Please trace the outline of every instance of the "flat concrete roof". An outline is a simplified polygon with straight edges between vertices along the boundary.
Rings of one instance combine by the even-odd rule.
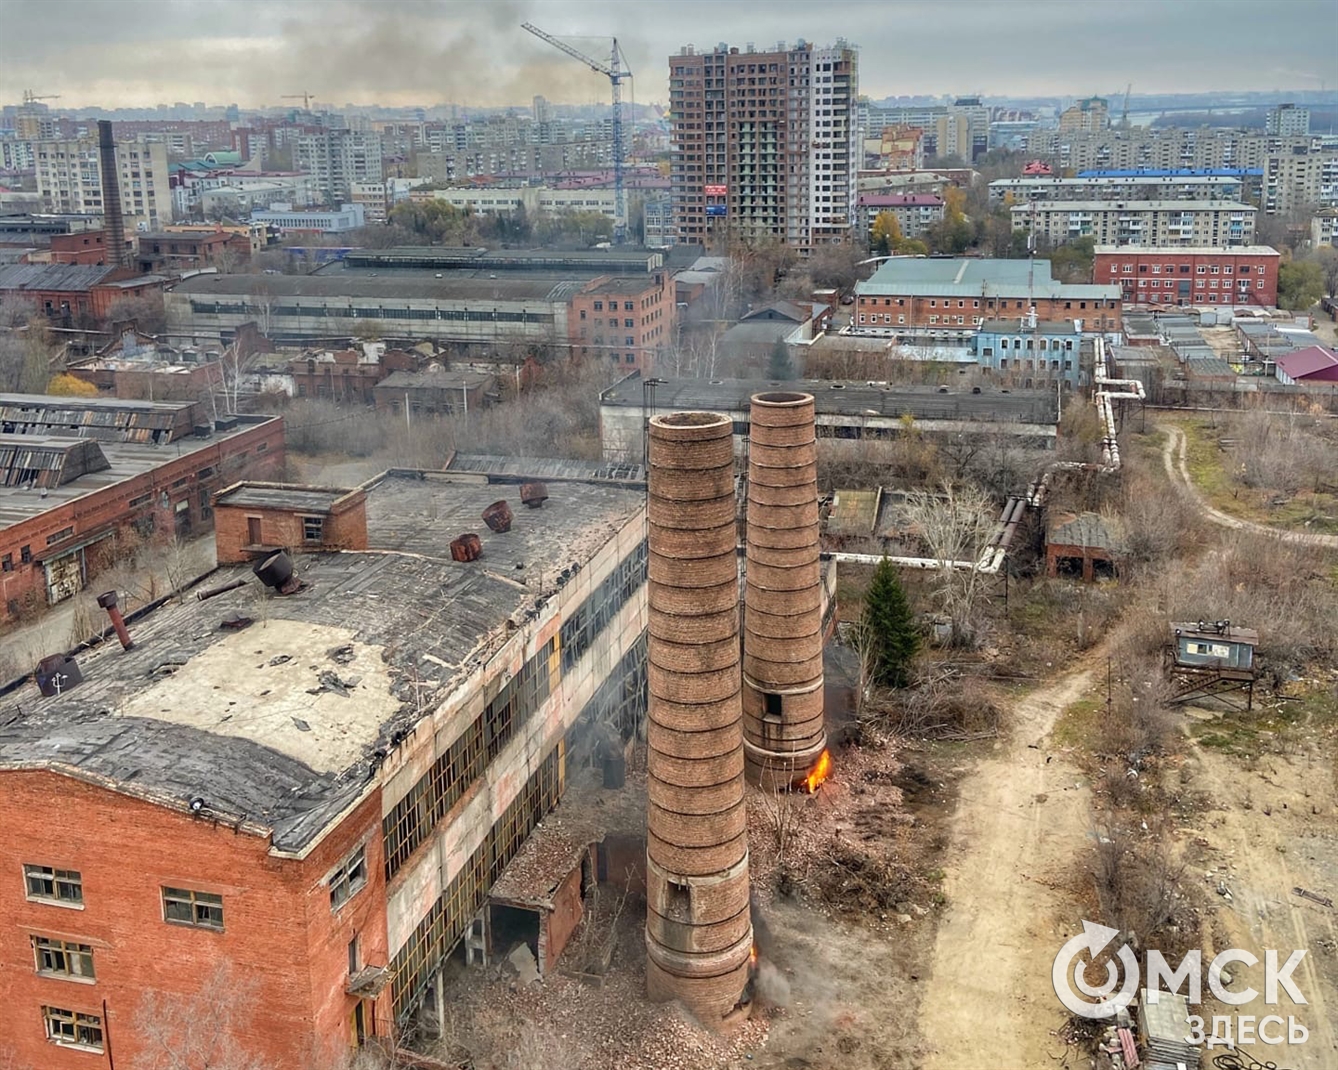
[[[47,769],[89,779],[121,792],[185,810],[191,798],[202,797],[208,816],[272,832],[275,849],[299,852],[366,790],[386,752],[445,695],[501,648],[518,621],[554,592],[558,571],[588,561],[644,504],[644,491],[603,483],[569,483],[553,488],[542,510],[519,509],[517,491],[481,476],[393,470],[366,485],[370,551],[296,555],[297,574],[306,585],[294,595],[278,596],[257,583],[248,565],[221,566],[202,582],[210,587],[242,579],[245,585],[202,602],[189,598],[165,604],[128,623],[135,646],[127,652],[111,641],[76,654],[84,682],[56,696],[42,697],[31,680],[0,699],[0,769]],[[512,501],[515,515],[510,533],[494,534],[481,522],[482,509],[501,497]],[[467,564],[449,560],[448,541],[465,531],[479,534],[484,558]],[[247,628],[227,631],[221,624],[232,613],[254,618]]]
[[[545,301],[563,303],[597,274],[533,272],[498,275],[484,271],[464,270],[435,271],[415,268],[350,268],[334,262],[316,274],[271,276],[208,274],[196,275],[179,283],[172,292],[198,297],[255,296],[264,295],[276,298],[362,298],[451,301]]]
[[[48,489],[44,498],[41,491],[0,486],[0,530],[133,478],[160,466],[197,453],[201,455],[201,465],[207,463],[205,457],[219,442],[280,418],[271,416],[240,416],[236,427],[229,431],[214,431],[206,438],[183,437],[166,444],[139,443],[97,440],[110,466],[103,470],[83,475],[61,486]],[[40,559],[47,547],[34,547],[34,555]],[[52,436],[42,436],[40,441],[47,446],[53,441]],[[52,549],[65,549],[59,544]]]
[[[220,493],[215,504],[245,508],[274,508],[327,514],[338,501],[356,491],[351,488],[336,488],[263,483],[241,483]]]
[[[1014,390],[984,386],[978,395],[969,388],[941,391],[935,386],[871,386],[859,381],[732,379],[664,379],[653,390],[656,411],[711,411],[747,415],[753,394],[779,391],[812,393],[817,415],[870,416],[898,417],[906,413],[920,419],[1007,421],[1050,425],[1056,422],[1054,392],[1047,390]],[[603,392],[600,404],[613,407],[642,408],[643,384],[640,378],[629,378]]]
[[[1095,299],[1118,300],[1122,296],[1119,286],[1106,285],[1064,284],[1052,278],[1049,260],[1038,261],[979,258],[902,257],[882,263],[870,279],[856,284],[855,291],[859,296],[991,297]]]
[[[1173,256],[1180,255],[1261,256],[1281,256],[1277,249],[1264,245],[1235,246],[1229,247],[1199,246],[1121,246],[1101,245],[1094,247],[1094,254],[1106,254],[1123,255],[1131,253],[1142,256],[1169,254]]]

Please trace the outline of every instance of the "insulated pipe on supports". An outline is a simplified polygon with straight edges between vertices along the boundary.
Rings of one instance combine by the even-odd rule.
[[[649,560],[647,925],[647,993],[655,1001],[680,1001],[706,1027],[721,1028],[745,1000],[752,949],[742,727],[735,507],[731,420],[721,414],[691,412],[652,417],[649,428],[648,519]]]
[[[825,749],[822,602],[814,397],[807,393],[769,392],[751,398],[747,518],[743,669],[743,727],[746,777],[768,789],[787,789],[804,782]]]

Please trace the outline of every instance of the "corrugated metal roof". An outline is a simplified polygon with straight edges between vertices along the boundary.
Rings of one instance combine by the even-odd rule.
[[[918,296],[1038,298],[1120,300],[1121,292],[1118,286],[1065,284],[1051,278],[1049,262],[1020,260],[908,257],[885,261],[869,280],[855,284],[857,295],[880,296]]]
[[[0,268],[0,290],[37,290],[78,292],[87,291],[104,280],[107,276],[121,269],[111,266],[48,264],[21,264]]]

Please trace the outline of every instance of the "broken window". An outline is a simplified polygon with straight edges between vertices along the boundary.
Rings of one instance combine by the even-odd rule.
[[[323,536],[324,518],[320,516],[302,516],[303,541],[311,543],[318,543],[322,541]]]
[[[38,973],[69,977],[94,978],[93,949],[88,945],[35,935],[32,940]]]
[[[171,923],[222,930],[223,926],[222,896],[216,894],[192,890],[163,887],[164,920]]]
[[[332,909],[336,909],[365,886],[367,879],[367,873],[364,846],[359,846],[331,876],[329,882],[331,905]]]
[[[48,1040],[59,1045],[80,1047],[101,1052],[103,1048],[102,1019],[98,1016],[59,1008],[44,1006],[42,1010]]]
[[[28,898],[49,900],[64,903],[83,903],[81,872],[33,865],[24,865],[24,871]]]

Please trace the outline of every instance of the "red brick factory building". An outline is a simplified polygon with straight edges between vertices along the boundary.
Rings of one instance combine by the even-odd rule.
[[[1249,246],[1228,248],[1190,247],[1141,248],[1134,246],[1097,246],[1094,256],[1094,283],[1119,286],[1125,305],[1148,305],[1187,306],[1196,305],[1276,307],[1280,254],[1269,246]]]
[[[73,596],[132,545],[206,533],[212,527],[211,495],[241,478],[262,478],[282,473],[285,455],[282,418],[263,416],[231,416],[215,421],[202,403],[0,394],[0,596],[5,622]]]
[[[0,693],[0,875],[0,996],[5,1008],[0,1043],[21,1065],[57,1070],[138,1065],[157,1017],[206,1038],[223,1021],[237,1049],[267,1066],[326,1068],[361,1041],[442,1028],[445,976],[457,963],[502,956],[527,943],[542,974],[553,967],[595,882],[624,879],[599,828],[555,863],[549,852],[520,874],[514,866],[544,816],[562,799],[564,828],[572,828],[573,794],[621,792],[626,750],[645,718],[646,644],[646,489],[638,467],[452,458],[463,470],[389,472],[354,489],[239,482],[216,495],[220,565],[184,596],[129,618],[123,645],[114,638],[47,660],[36,678]],[[185,1026],[162,1009],[194,1012]]]

